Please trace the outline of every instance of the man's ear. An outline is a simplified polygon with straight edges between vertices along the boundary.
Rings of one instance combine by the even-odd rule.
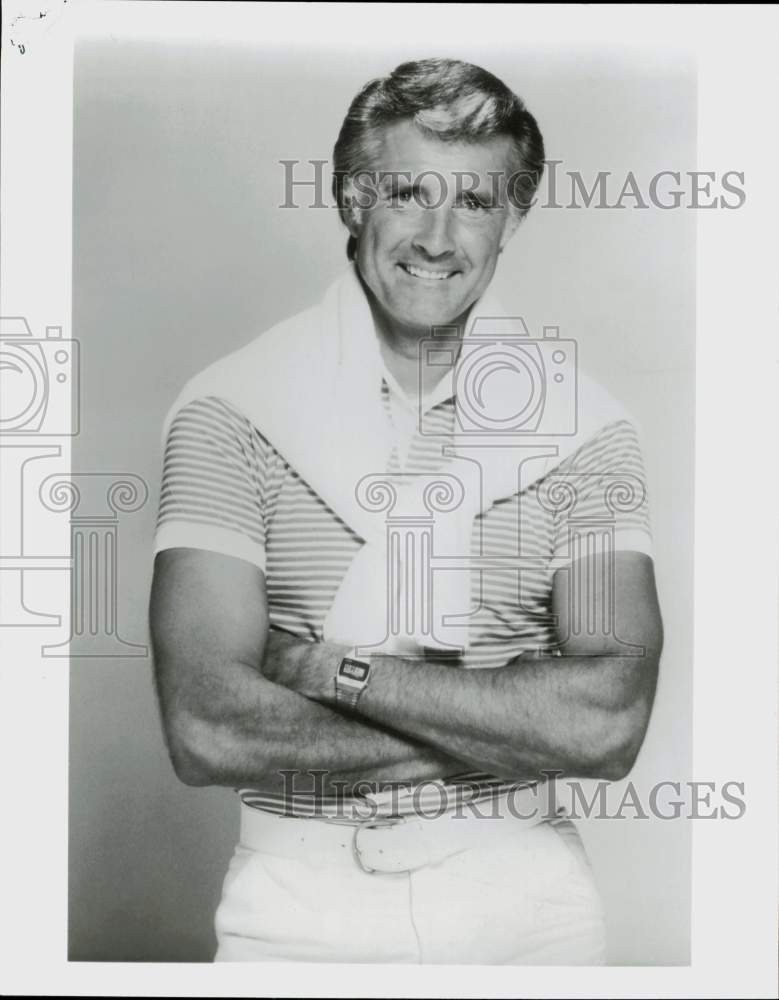
[[[500,241],[500,251],[502,252],[516,231],[521,221],[521,216],[513,209],[509,211],[506,219]]]
[[[362,219],[360,210],[355,207],[348,207],[344,214],[344,220],[351,236],[358,240],[362,227]]]
[[[351,179],[347,179],[344,185],[343,194],[343,204],[342,219],[352,237],[359,238],[363,223],[363,210],[356,195]]]

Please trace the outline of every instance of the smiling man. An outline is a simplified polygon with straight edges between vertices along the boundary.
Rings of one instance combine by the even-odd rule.
[[[157,686],[168,745],[177,775],[188,784],[234,786],[241,798],[241,832],[216,917],[218,960],[514,964],[597,964],[604,960],[603,914],[586,855],[572,823],[547,803],[550,773],[615,780],[630,771],[648,725],[662,640],[640,451],[627,413],[591,380],[576,375],[563,342],[533,344],[520,322],[501,311],[489,288],[502,250],[529,209],[543,166],[543,141],[534,119],[504,83],[478,67],[448,59],[408,63],[362,89],[349,109],[334,151],[334,188],[348,236],[349,268],[318,306],[275,327],[189,382],[169,414],[151,607]],[[540,397],[520,398],[541,380]]]
[[[407,119],[386,125],[371,156],[381,167],[347,174],[341,195],[343,216],[355,240],[357,271],[366,289],[386,362],[405,389],[415,393],[419,385],[420,342],[434,327],[446,324],[464,325],[469,310],[490,284],[499,255],[519,223],[521,207],[511,205],[507,197],[508,180],[519,173],[512,166],[511,140],[503,135],[479,143],[447,139],[452,123],[448,113],[440,108],[432,114],[418,113],[414,122]],[[423,370],[423,390],[442,377],[440,368]],[[350,178],[361,179],[363,198],[351,197]],[[348,118],[335,154],[350,141]],[[543,149],[538,133],[536,155]],[[543,163],[533,163],[539,176]]]

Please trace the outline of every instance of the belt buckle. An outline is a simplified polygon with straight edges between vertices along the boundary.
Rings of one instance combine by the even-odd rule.
[[[395,826],[405,822],[404,817],[387,817],[378,819],[368,819],[356,826],[352,839],[352,853],[355,861],[360,869],[367,874],[398,874],[420,870],[425,864],[407,869],[400,869],[395,872],[387,872],[369,867],[365,862],[360,852],[358,840],[360,831],[367,829],[378,829]]]

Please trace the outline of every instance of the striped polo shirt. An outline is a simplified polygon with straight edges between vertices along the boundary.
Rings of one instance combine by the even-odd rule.
[[[340,584],[363,540],[331,510],[241,412],[220,397],[196,398],[178,411],[167,436],[155,550],[181,546],[204,549],[242,558],[257,565],[265,574],[269,624],[310,641],[323,641],[323,624]],[[460,663],[463,668],[500,667],[527,651],[553,652],[557,642],[550,606],[554,570],[575,559],[580,550],[572,542],[571,522],[607,525],[613,549],[652,552],[642,456],[634,427],[626,418],[605,426],[543,479],[493,505],[474,519],[470,555],[535,557],[532,567],[488,567],[472,573],[472,612],[469,628],[470,643]],[[386,473],[436,473],[445,466],[444,448],[454,442],[455,401],[444,379],[424,403],[424,433],[419,433],[419,412],[386,369],[378,387],[394,442]],[[482,772],[466,772],[402,792],[373,796],[373,816],[452,808],[459,803],[492,799],[531,782],[509,784]],[[362,796],[334,799],[311,791],[272,796],[256,789],[238,789],[244,804],[284,815],[339,817],[350,811],[359,816]],[[611,480],[638,484],[630,503],[617,503],[604,510],[604,485]],[[550,503],[554,483],[576,483],[576,505]]]

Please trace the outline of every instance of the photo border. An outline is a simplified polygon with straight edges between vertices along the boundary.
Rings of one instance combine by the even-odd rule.
[[[535,968],[285,964],[239,966],[165,963],[70,963],[66,962],[68,689],[66,661],[41,657],[42,632],[34,628],[2,630],[1,678],[6,820],[0,832],[3,863],[2,992],[10,993],[260,996],[424,996],[645,997],[774,996],[776,991],[776,715],[777,557],[775,504],[777,199],[775,191],[779,148],[773,103],[779,81],[773,48],[779,16],[775,9],[744,6],[373,5],[367,26],[357,5],[59,2],[42,13],[30,4],[6,4],[3,13],[1,314],[25,316],[35,333],[57,323],[71,337],[72,46],[76,37],[154,38],[171,45],[206,38],[221,44],[249,44],[253,36],[276,48],[357,44],[363,49],[408,42],[409,27],[444,51],[464,40],[495,45],[495,15],[502,19],[500,37],[521,37],[523,46],[614,46],[657,53],[659,67],[671,50],[694,53],[699,70],[698,170],[744,170],[748,200],[738,212],[698,212],[697,272],[694,734],[693,779],[714,781],[745,780],[747,811],[739,822],[695,822],[693,829],[693,941],[690,967]],[[68,608],[66,574],[51,574],[51,607]],[[62,438],[63,469],[69,469],[69,443]],[[761,506],[744,511],[745,492]]]

